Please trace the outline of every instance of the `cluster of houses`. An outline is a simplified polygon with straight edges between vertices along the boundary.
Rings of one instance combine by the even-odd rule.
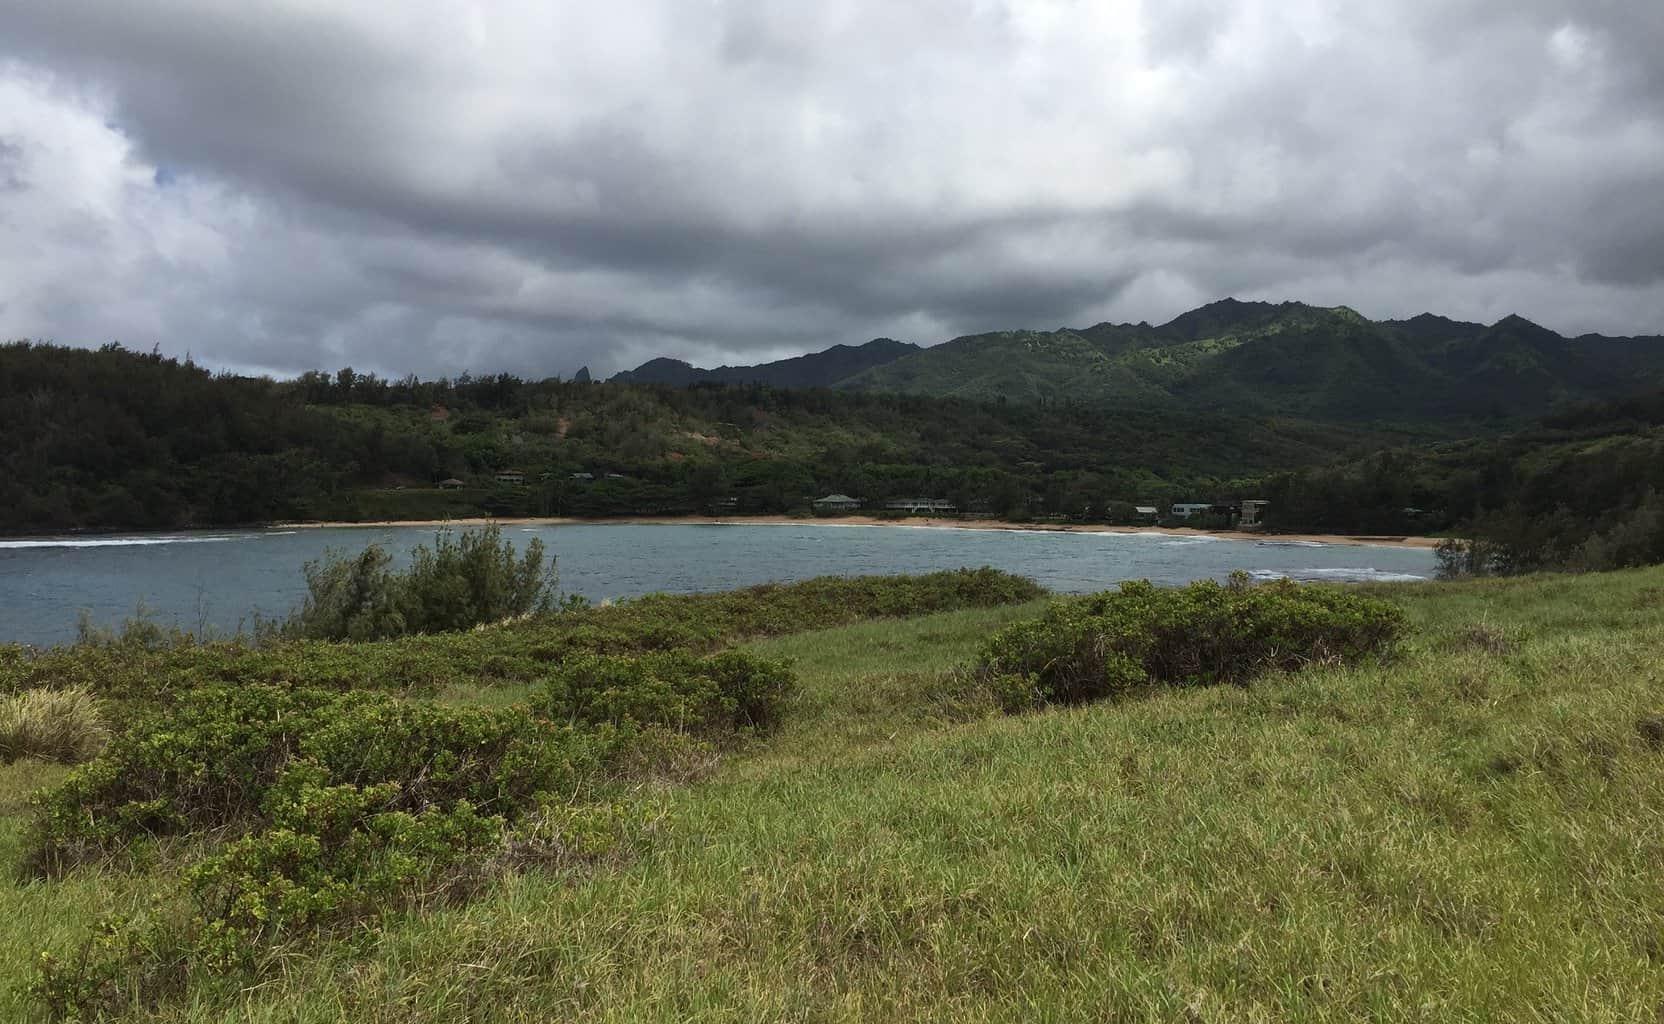
[[[1133,505],[1135,519],[1153,524],[1163,519],[1184,520],[1200,517],[1222,517],[1239,527],[1260,526],[1267,501],[1262,499],[1245,499],[1232,502],[1184,502],[1170,504],[1164,518],[1161,508],[1155,505]],[[958,514],[959,510],[952,501],[942,498],[920,497],[906,497],[887,500],[882,507],[884,512],[911,515],[931,515],[946,516]],[[840,493],[834,493],[814,500],[811,504],[815,512],[822,514],[847,514],[860,510],[865,503],[861,499]]]
[[[526,472],[517,468],[506,468],[493,472],[492,479],[496,484],[508,486],[523,486],[528,478]],[[453,477],[438,481],[437,488],[444,490],[460,489],[468,486],[466,481]],[[575,472],[568,475],[571,480],[580,483],[592,482],[597,478],[595,474],[588,472]],[[629,479],[624,474],[609,472],[604,474],[605,479],[614,480]],[[546,473],[541,476],[545,480],[549,479],[550,475]]]
[[[956,515],[959,509],[952,501],[942,498],[920,497],[893,498],[884,503],[882,511],[911,515]],[[846,514],[859,510],[865,503],[860,499],[839,493],[816,499],[811,503],[815,512],[825,514]]]
[[[1169,518],[1185,520],[1198,516],[1216,516],[1226,518],[1240,527],[1261,525],[1263,511],[1269,503],[1263,499],[1245,499],[1240,501],[1219,503],[1175,503],[1170,506]]]
[[[1164,520],[1183,521],[1197,518],[1224,519],[1239,527],[1253,527],[1261,524],[1264,510],[1268,502],[1262,499],[1246,499],[1229,502],[1176,502],[1163,509],[1158,505],[1142,504],[1131,506],[1135,521],[1153,524]],[[937,497],[899,497],[883,501],[881,512],[896,515],[954,516],[960,513],[958,506],[949,499]],[[867,504],[862,499],[841,493],[834,493],[812,500],[811,505],[816,514],[841,515],[857,512]],[[492,479],[499,485],[519,487],[525,484],[528,475],[519,468],[505,468],[494,472]],[[725,497],[711,501],[711,510],[718,514],[738,512],[737,498]],[[446,490],[460,489],[469,485],[464,481],[453,477],[439,481],[437,487]],[[569,473],[571,480],[581,484],[596,481],[597,475],[589,472]],[[979,502],[967,510],[970,515],[987,514],[993,511]],[[627,479],[623,474],[608,472],[603,477],[610,480]]]

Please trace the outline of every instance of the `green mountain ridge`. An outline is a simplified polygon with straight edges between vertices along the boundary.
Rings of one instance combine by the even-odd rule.
[[[1664,382],[1664,338],[1568,338],[1514,315],[1487,326],[1425,314],[1403,321],[1371,321],[1348,307],[1315,307],[1293,301],[1277,304],[1226,299],[1186,313],[1161,326],[1102,323],[1085,329],[996,332],[966,336],[875,366],[836,384],[850,390],[1018,400],[1070,400],[1110,406],[1180,403],[1243,415],[1281,414],[1353,422],[1412,422],[1533,418],[1562,403],[1614,398]]]
[[[1102,323],[1083,328],[997,331],[966,335],[926,349],[885,338],[766,364],[703,369],[662,357],[614,376],[612,381],[683,386],[704,383],[759,383],[788,388],[828,388],[991,401],[1076,402],[1108,408],[1178,405],[1246,416],[1287,415],[1326,421],[1407,424],[1523,423],[1568,403],[1617,398],[1664,383],[1664,338],[1583,336],[1571,340],[1515,314],[1488,325],[1425,313],[1403,320],[1370,320],[1348,306],[1326,307],[1225,298],[1182,314],[1161,325]]]

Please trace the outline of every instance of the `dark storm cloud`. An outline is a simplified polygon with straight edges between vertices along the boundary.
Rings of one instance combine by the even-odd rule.
[[[1173,2],[678,3],[365,6],[66,0],[51,4],[0,2],[0,220],[30,242],[0,253],[0,334],[161,345],[219,364],[281,372],[346,364],[388,372],[613,370],[664,353],[709,362],[762,359],[883,334],[929,343],[974,330],[1163,318],[1224,294],[1350,304],[1381,317],[1428,309],[1485,320],[1516,310],[1566,332],[1664,330],[1664,102],[1664,4],[1406,0],[1381,4]]]

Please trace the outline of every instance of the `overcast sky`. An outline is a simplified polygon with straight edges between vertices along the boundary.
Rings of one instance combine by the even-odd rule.
[[[508,370],[540,377],[589,365],[603,375],[665,353],[703,365],[764,359],[885,335],[930,345],[971,331],[1163,319],[1222,296],[1350,305],[1375,318],[1431,311],[1487,322],[1514,311],[1565,333],[1664,334],[1664,3],[1659,0],[1150,0],[865,0],[341,3],[337,0],[0,0],[0,336],[161,349],[214,366],[285,374],[344,365],[396,375]]]

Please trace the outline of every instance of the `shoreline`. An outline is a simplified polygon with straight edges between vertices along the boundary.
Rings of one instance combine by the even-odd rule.
[[[597,518],[559,517],[465,517],[450,519],[349,521],[296,521],[267,524],[266,529],[439,527],[618,525],[783,525],[806,526],[899,526],[921,528],[1068,533],[1143,534],[1183,537],[1213,537],[1229,540],[1422,549],[1431,551],[1440,541],[1440,537],[1310,534],[1276,534],[1236,530],[1207,530],[1181,527],[1131,526],[1084,523],[1017,523],[994,519],[965,520],[922,517],[891,519],[865,515],[805,518],[782,515],[740,516],[632,516]]]

